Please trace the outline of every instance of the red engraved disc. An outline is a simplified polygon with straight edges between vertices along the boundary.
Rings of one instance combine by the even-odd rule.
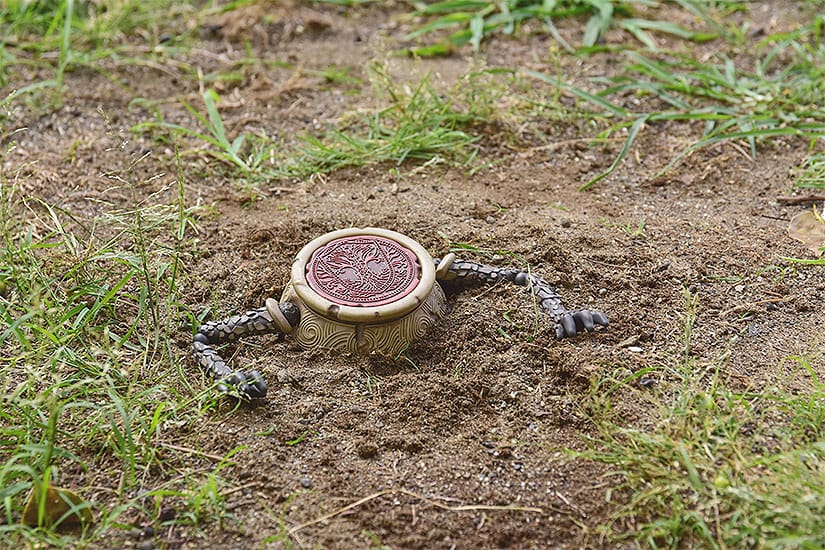
[[[372,307],[392,303],[410,293],[419,283],[421,268],[414,253],[397,242],[384,237],[368,235],[339,238],[319,247],[312,255],[306,266],[306,278],[311,289],[324,298],[336,304],[348,306]]]

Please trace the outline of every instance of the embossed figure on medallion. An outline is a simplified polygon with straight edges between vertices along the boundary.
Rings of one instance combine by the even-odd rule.
[[[536,273],[514,268],[500,268],[456,259],[453,253],[435,261],[420,244],[406,236],[389,230],[372,228],[351,228],[332,232],[316,238],[299,251],[292,266],[291,278],[279,301],[269,297],[264,306],[223,320],[207,322],[199,327],[193,342],[193,356],[197,364],[214,380],[219,391],[230,392],[245,398],[260,398],[267,394],[267,386],[260,371],[237,371],[229,367],[214,347],[247,336],[266,334],[290,335],[304,349],[322,348],[357,354],[378,353],[395,359],[446,314],[446,299],[441,284],[453,290],[505,281],[528,288],[538,307],[554,319],[556,339],[571,337],[610,323],[602,312],[588,309],[566,310],[553,286]]]
[[[331,242],[315,251],[306,267],[306,276],[309,286],[320,295],[337,304],[355,306],[378,306],[390,303],[408,294],[419,283],[420,269],[417,259],[412,252],[392,240],[375,236],[345,237]]]

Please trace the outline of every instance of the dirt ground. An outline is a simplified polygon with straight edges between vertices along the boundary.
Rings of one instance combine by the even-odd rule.
[[[581,449],[591,428],[578,405],[590,391],[592,380],[616,371],[666,364],[681,347],[686,288],[699,297],[692,353],[708,359],[730,352],[722,376],[737,390],[780,383],[792,374],[788,356],[807,354],[822,377],[825,274],[821,269],[790,269],[782,257],[811,257],[786,231],[789,218],[806,206],[782,206],[775,198],[788,193],[792,169],[807,155],[807,143],[782,138],[760,147],[755,161],[734,143],[699,151],[661,178],[651,176],[696,136],[700,129],[664,123],[646,128],[622,168],[585,193],[576,188],[611,163],[621,142],[593,145],[578,139],[591,135],[571,121],[536,121],[514,141],[492,131],[480,144],[480,157],[496,162],[474,174],[451,166],[383,165],[343,170],[301,181],[272,181],[253,197],[228,176],[226,168],[201,156],[184,156],[185,203],[205,206],[184,256],[183,298],[195,313],[211,307],[214,319],[255,307],[284,289],[293,255],[308,241],[328,231],[351,226],[384,227],[410,235],[438,258],[454,243],[513,253],[557,286],[567,306],[603,310],[612,320],[608,330],[557,342],[550,322],[536,315],[523,288],[502,285],[449,296],[450,316],[399,363],[301,349],[273,338],[252,339],[237,348],[236,365],[262,370],[271,385],[268,398],[234,411],[218,410],[195,430],[169,428],[159,436],[168,443],[208,453],[178,456],[199,472],[216,467],[216,458],[244,445],[222,471],[228,509],[238,520],[206,523],[198,529],[159,527],[153,544],[171,548],[249,548],[292,529],[292,541],[301,547],[524,548],[602,546],[593,528],[607,519],[621,497],[610,491],[619,481],[598,464],[568,457],[564,449]],[[221,15],[199,29],[196,46],[179,58],[207,75],[246,57],[245,40],[258,58],[289,63],[248,65],[239,80],[214,84],[223,98],[221,112],[230,134],[262,130],[285,139],[329,125],[348,112],[372,107],[364,66],[378,57],[398,79],[430,72],[436,85],[449,83],[479,64],[553,70],[558,59],[577,82],[621,68],[607,56],[559,57],[551,40],[541,33],[493,39],[477,55],[465,50],[445,59],[419,60],[387,55],[409,28],[390,8],[291,7],[264,5]],[[53,112],[14,114],[28,129],[13,136],[18,146],[3,159],[7,167],[27,164],[22,190],[88,220],[112,210],[177,200],[172,147],[128,131],[160,110],[166,120],[195,126],[179,100],[198,104],[202,84],[171,60],[160,67],[106,64],[106,71],[70,71],[62,107]],[[772,10],[753,9],[750,17],[770,33],[791,26],[799,15],[794,3],[772,2]],[[365,94],[330,84],[315,72],[334,66],[350,66]],[[98,470],[78,474],[86,486],[108,487],[105,458],[96,458]],[[619,401],[615,411],[629,422],[644,421],[645,404]],[[127,185],[108,176],[149,151],[128,176],[139,185]],[[184,326],[176,342],[185,370],[192,336]],[[373,497],[331,518],[301,526],[368,497]],[[113,533],[111,543],[137,546],[141,541]],[[573,40],[581,22],[568,21],[560,27]],[[158,524],[158,518],[135,516],[135,525]],[[110,492],[86,495],[105,506]],[[161,482],[166,474],[157,470],[146,483]],[[466,259],[494,261],[468,252]]]

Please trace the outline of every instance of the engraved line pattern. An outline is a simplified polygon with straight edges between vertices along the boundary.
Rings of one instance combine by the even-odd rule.
[[[388,323],[375,325],[363,325],[363,337],[364,349],[358,349],[355,326],[326,319],[308,308],[302,307],[300,326],[294,333],[299,344],[305,349],[322,348],[354,353],[367,353],[375,351],[390,357],[394,357],[407,348],[411,342],[423,336],[446,312],[445,295],[440,286],[436,284],[427,300],[423,304],[403,318]]]

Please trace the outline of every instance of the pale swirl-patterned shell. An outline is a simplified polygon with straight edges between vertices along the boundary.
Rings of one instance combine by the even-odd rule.
[[[300,322],[292,334],[296,342],[304,349],[328,349],[359,354],[377,352],[390,357],[394,357],[406,350],[414,340],[420,339],[446,312],[446,301],[444,293],[439,285],[435,284],[426,300],[417,308],[403,317],[394,321],[377,324],[344,323],[326,318],[313,310],[298,299],[291,287],[286,287],[281,301],[294,303],[300,310]]]

